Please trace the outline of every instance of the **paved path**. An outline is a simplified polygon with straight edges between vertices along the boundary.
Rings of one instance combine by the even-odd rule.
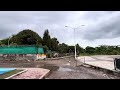
[[[49,70],[48,69],[38,68],[23,68],[29,70],[19,75],[12,78],[13,79],[39,79],[49,72]],[[22,69],[22,68],[21,67],[21,69]]]
[[[97,57],[83,56],[82,56],[77,58],[79,62],[80,61],[87,63],[85,64],[89,64],[95,66],[96,66],[107,69],[112,70],[114,70],[114,62],[113,58],[109,59],[111,58],[104,57],[104,59],[102,56],[100,57],[95,56]],[[84,59],[85,57],[85,61]]]

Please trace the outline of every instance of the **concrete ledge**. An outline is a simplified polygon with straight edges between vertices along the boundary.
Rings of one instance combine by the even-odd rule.
[[[14,77],[27,71],[27,69],[26,69],[22,71],[12,75],[4,79],[10,79]]]
[[[73,57],[73,55],[69,56],[67,56],[61,57],[51,58],[47,58],[47,60],[54,60],[67,58]]]
[[[44,74],[38,79],[43,79],[47,76],[49,75],[50,71],[49,69],[45,74]]]
[[[87,68],[93,68],[107,73],[110,74],[120,77],[120,72],[113,70],[111,70],[104,68],[92,65],[84,63],[84,64],[81,65],[86,67],[86,65],[91,66]]]

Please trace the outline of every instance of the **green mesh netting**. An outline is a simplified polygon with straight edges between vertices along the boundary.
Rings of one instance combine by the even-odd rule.
[[[9,46],[11,47],[6,46],[2,46],[1,48],[0,46],[0,54],[38,54],[36,53],[40,54],[44,53],[44,52],[43,48],[38,48],[34,46]]]

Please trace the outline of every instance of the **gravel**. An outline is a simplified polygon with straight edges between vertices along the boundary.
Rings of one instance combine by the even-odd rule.
[[[25,68],[25,69],[29,70],[19,75],[12,78],[13,79],[39,79],[43,74],[44,76],[44,73],[48,72],[48,70],[39,68]]]

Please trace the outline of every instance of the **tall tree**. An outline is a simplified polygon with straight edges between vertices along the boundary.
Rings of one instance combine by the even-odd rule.
[[[7,38],[2,40],[1,39],[1,43],[5,45],[8,45],[8,42],[9,38]],[[10,41],[9,40],[9,42],[10,42]]]
[[[86,52],[86,53],[90,54],[94,54],[95,52],[95,48],[88,46],[85,48]]]
[[[76,49],[78,56],[80,53],[84,53],[84,49],[83,48],[79,46],[79,44],[76,45]]]
[[[59,44],[59,48],[58,49],[59,53],[65,53],[69,52],[68,49],[69,48],[67,44],[63,43],[61,44]]]
[[[67,52],[70,53],[74,53],[75,51],[75,47],[73,46],[68,46],[68,48]]]
[[[2,45],[2,41],[0,41],[0,45]]]
[[[51,48],[51,38],[49,34],[49,31],[47,30],[45,30],[43,37],[43,43],[44,47],[46,45],[50,50]]]
[[[36,45],[37,43],[42,44],[42,40],[40,36],[35,32],[31,30],[27,29],[24,30],[20,32],[15,36],[13,37],[16,37],[17,40],[18,41],[13,43],[17,43],[19,45]]]
[[[51,47],[52,51],[58,51],[58,47],[59,41],[58,42],[57,37],[56,39],[55,37],[51,39]]]
[[[45,54],[47,54],[48,48],[46,45],[44,46],[42,46],[44,50]]]

